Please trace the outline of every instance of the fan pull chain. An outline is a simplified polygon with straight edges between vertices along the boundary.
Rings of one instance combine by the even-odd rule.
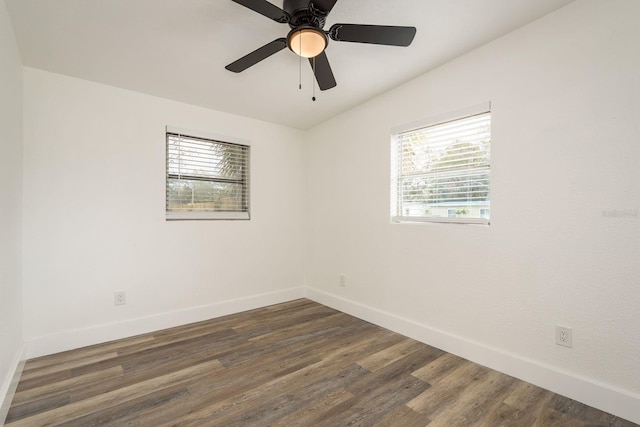
[[[312,61],[313,69],[313,79],[312,84],[313,86],[312,101],[316,101],[315,93],[316,81],[316,57],[313,57]]]
[[[299,90],[302,90],[302,83],[301,85],[302,79],[302,57],[303,56],[299,55]],[[300,53],[302,49],[302,33],[299,38],[300,40]]]

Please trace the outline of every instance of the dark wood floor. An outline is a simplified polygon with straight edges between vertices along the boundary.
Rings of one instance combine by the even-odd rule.
[[[27,361],[7,419],[7,426],[162,426],[395,426],[635,426],[616,417],[310,301],[305,299]]]

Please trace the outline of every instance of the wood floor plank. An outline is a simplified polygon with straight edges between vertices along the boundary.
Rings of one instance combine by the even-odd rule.
[[[449,373],[463,365],[469,363],[467,360],[449,353],[445,353],[440,357],[417,370],[411,374],[422,380],[431,384],[435,383],[444,377],[446,377]]]
[[[483,427],[507,427],[515,425],[529,426],[533,426],[540,415],[513,407],[503,403],[497,406],[479,425]]]
[[[433,419],[429,426],[433,427],[442,427],[454,425],[463,425],[471,423],[478,424],[482,424],[487,417],[496,409],[501,405],[504,398],[512,386],[516,383],[516,379],[501,373],[495,371],[491,371],[482,382],[478,382],[465,389],[465,390],[455,404],[446,409]]]
[[[149,379],[155,378],[169,373],[179,371],[188,368],[192,366],[215,361],[219,363],[216,358],[216,354],[204,353],[181,359],[174,359],[169,361],[164,365],[160,364],[149,368],[146,370],[127,373],[121,377],[117,377],[106,379],[102,381],[89,384],[80,389],[76,389],[70,390],[70,402],[76,402],[97,396],[115,389],[117,389],[141,383]]]
[[[338,389],[310,402],[297,410],[271,424],[272,427],[298,427],[313,426],[335,414],[340,414],[346,409],[354,404],[356,400],[353,394],[343,389]]]
[[[256,361],[248,361],[242,364],[234,366],[217,373],[215,378],[190,381],[189,390],[193,398],[189,406],[177,405],[170,405],[173,418],[178,419],[188,414],[205,408],[213,402],[244,393],[274,379],[288,374],[320,361],[321,359],[317,352],[313,351],[314,343],[310,342],[308,351],[302,351],[292,355],[290,349],[281,349],[270,358]],[[167,420],[157,412],[142,411],[139,419],[144,420],[145,424],[155,426],[160,425]],[[318,344],[323,345],[319,340]]]
[[[66,404],[82,400],[119,388],[127,386],[174,371],[182,369],[198,364],[210,361],[233,350],[216,345],[211,348],[202,347],[195,352],[181,354],[177,357],[168,358],[166,353],[160,352],[156,354],[164,357],[159,358],[158,362],[153,364],[148,363],[144,364],[144,369],[129,370],[126,375],[107,378],[86,384],[80,388],[76,387],[67,388],[67,399],[60,404]],[[111,369],[111,365],[117,369],[122,370],[121,364],[130,363],[138,358],[147,358],[148,354],[144,351],[137,354],[130,354],[126,356],[97,363],[93,366],[81,366],[79,371],[73,371],[66,372],[70,379],[66,381],[73,381],[73,378],[81,378],[88,369],[98,372]],[[32,405],[33,415],[41,407]]]
[[[278,420],[300,409],[312,401],[316,400],[329,393],[343,389],[344,385],[367,374],[366,370],[355,364],[351,364],[340,371],[333,377],[326,374],[331,368],[327,366],[316,370],[310,369],[305,372],[302,368],[299,373],[294,373],[295,378],[290,384],[283,386],[279,384],[274,389],[261,390],[250,396],[245,395],[243,400],[235,404],[222,413],[218,413],[212,418],[213,422],[223,425],[253,426],[260,425],[270,425]],[[305,393],[299,393],[302,389]]]
[[[400,376],[410,376],[416,379],[411,374],[417,366],[421,366],[435,359],[441,355],[442,351],[423,344],[422,347],[406,355],[402,358],[372,373],[363,379],[353,383],[347,389],[357,396],[365,395],[373,390],[377,389],[382,384],[386,384]],[[429,387],[429,384],[419,380],[422,383],[426,385],[425,389]]]
[[[227,367],[233,366],[264,354],[268,354],[274,351],[274,346],[279,348],[288,347],[297,349],[305,346],[306,343],[317,338],[326,337],[326,339],[335,338],[351,330],[344,329],[344,326],[352,322],[353,318],[342,314],[337,314],[314,322],[310,325],[305,323],[301,325],[284,330],[267,333],[258,337],[250,336],[249,340],[253,345],[244,349],[239,349],[220,358],[221,362]]]
[[[540,406],[546,406],[550,401],[554,394],[551,392],[531,384],[524,382],[519,382],[512,392],[504,399],[504,403],[514,408],[530,412],[537,409],[541,410]]]
[[[257,395],[267,395],[284,387],[287,383],[303,384],[298,378],[317,373],[324,367],[330,367],[333,372],[352,363],[357,358],[367,354],[371,354],[383,347],[402,339],[402,337],[379,328],[370,328],[367,324],[363,324],[366,328],[355,336],[348,334],[338,339],[331,340],[318,352],[318,348],[312,349],[308,356],[321,359],[314,363],[305,365],[298,369],[288,369],[289,373],[281,373],[273,379],[274,377],[267,376],[264,382],[245,391],[234,390],[234,399],[245,400]],[[184,420],[180,419],[178,421],[187,425],[197,420],[208,419],[225,411],[227,406],[233,405],[233,400],[225,399],[212,404],[208,403],[220,398],[219,390],[214,390],[215,395],[208,394],[204,396],[205,406],[195,409]]]
[[[12,427],[42,425],[54,425],[72,421],[76,419],[87,415],[99,408],[103,410],[119,404],[124,401],[148,395],[161,389],[180,384],[192,377],[202,375],[210,375],[217,370],[222,369],[222,364],[218,360],[201,364],[122,388],[91,398],[87,399],[35,415],[26,419],[5,424]]]
[[[226,347],[242,343],[244,340],[233,331],[226,330],[216,332],[212,334],[196,337],[186,341],[173,342],[155,349],[148,349],[141,352],[134,353],[127,358],[123,357],[119,358],[124,369],[127,374],[152,369],[157,366],[162,366],[174,360],[180,359],[188,355],[190,356],[210,352],[226,352]]]
[[[560,395],[554,395],[549,402],[549,406],[555,410],[563,414],[569,415],[572,419],[576,419],[583,422],[589,422],[594,424],[607,425],[612,425],[615,421],[615,416],[603,412],[584,404]]]
[[[431,420],[423,414],[413,410],[405,405],[402,405],[379,422],[375,424],[375,427],[423,427],[428,425],[431,421]]]
[[[251,342],[262,345],[267,345],[274,342],[285,342],[295,340],[315,332],[326,333],[334,328],[344,327],[354,322],[353,317],[340,313],[333,313],[329,315],[324,314],[320,317],[309,317],[300,319],[296,319],[295,324],[284,327],[276,328],[270,328],[270,331],[264,333],[259,335],[253,335],[248,338]],[[234,328],[235,332],[239,329]]]
[[[7,426],[115,426],[249,426],[253,427],[280,426],[382,426],[404,427],[441,426],[582,426],[632,427],[637,425],[382,328],[305,299],[293,301],[35,359],[27,362],[7,417]]]
[[[47,356],[31,359],[26,362],[23,372],[27,372],[33,370],[57,364],[63,362],[67,363],[76,360],[108,353],[118,352],[120,349],[136,345],[140,345],[146,343],[153,342],[154,338],[151,334],[143,335],[91,346],[79,349],[62,352]]]
[[[390,413],[395,411],[407,401],[419,394],[428,387],[428,384],[408,374],[400,375],[375,388],[365,391],[367,392],[355,396],[359,399],[349,410],[323,421],[318,424],[319,426],[354,425],[370,426],[380,422]]]
[[[535,426],[542,427],[586,427],[584,423],[578,420],[564,414],[551,408],[546,408],[540,419],[536,421]]]
[[[208,404],[199,410],[191,412],[189,415],[177,420],[177,424],[190,425],[196,425],[204,420],[217,420],[221,418],[226,417],[229,411],[242,402],[249,400],[258,399],[264,396],[278,395],[280,390],[287,389],[296,385],[305,384],[305,378],[314,378],[326,374],[326,366],[331,366],[334,371],[345,367],[352,363],[350,360],[343,357],[353,351],[355,347],[362,348],[363,344],[360,341],[351,346],[342,347],[331,352],[328,356],[317,362],[285,375],[276,378],[242,393],[216,402],[212,404]]]
[[[407,406],[417,411],[426,415],[431,419],[435,418],[448,408],[456,403],[460,398],[465,390],[477,382],[482,382],[491,371],[487,368],[467,361],[438,382],[434,382],[431,387],[424,392],[407,403]]]
[[[371,371],[376,371],[404,357],[408,354],[414,351],[424,347],[424,344],[411,339],[407,339],[397,344],[382,350],[357,362],[359,365]]]
[[[27,381],[34,378],[67,370],[67,369],[93,364],[93,363],[117,358],[118,356],[117,352],[108,352],[108,353],[93,355],[77,359],[59,362],[59,363],[35,369],[31,369],[28,371],[23,373],[21,380]]]
[[[275,330],[293,327],[302,323],[306,323],[314,320],[340,313],[327,307],[315,305],[309,305],[309,306],[284,314],[280,312],[272,312],[268,322],[256,322],[252,319],[233,326],[235,332],[249,334],[254,328],[264,328],[267,324],[270,329]]]
[[[211,336],[220,337],[224,334],[230,337],[236,335],[227,327],[222,327],[217,325],[205,324],[201,324],[196,327],[180,327],[179,330],[171,334],[154,336],[149,340],[120,347],[116,349],[119,356],[125,356],[129,354],[139,353],[170,345],[180,345],[180,343],[185,343],[195,339]]]
[[[199,382],[190,385],[190,392],[203,396],[204,400],[209,401],[234,394],[238,394],[254,388],[261,384],[289,374],[307,366],[317,363],[322,360],[320,355],[310,350],[294,354],[289,357],[277,356],[273,359],[269,358],[262,360],[250,360],[243,363],[226,369],[218,374],[216,381]],[[281,353],[290,353],[290,349],[283,349]]]
[[[124,371],[121,366],[115,366],[104,370],[87,373],[87,374],[70,378],[60,381],[21,391],[16,392],[13,399],[13,404],[17,405],[21,405],[25,403],[30,402],[48,395],[59,393],[70,393],[79,388],[83,388],[95,383],[101,382],[115,378],[120,378],[124,375]]]
[[[61,392],[60,393],[47,395],[37,400],[32,401],[20,404],[12,404],[8,412],[5,425],[9,425],[10,422],[19,421],[24,419],[28,419],[25,425],[29,425],[38,426],[37,422],[33,420],[33,415],[45,412],[53,408],[62,407],[70,403],[69,393]]]
[[[163,412],[163,408],[170,402],[177,401],[187,402],[190,396],[187,389],[182,385],[177,385],[172,387],[162,388],[144,395],[125,400],[118,404],[104,408],[99,411],[92,411],[78,418],[65,422],[60,423],[59,426],[72,427],[103,426],[111,426],[116,427],[141,425],[138,415],[141,410],[149,410]],[[164,412],[163,417],[170,417],[171,414]]]
[[[537,420],[542,419],[545,412],[554,394],[551,392],[524,382],[518,382],[503,401],[503,403],[484,421],[483,426],[487,427],[500,426],[508,426],[516,423],[520,425],[535,425]]]

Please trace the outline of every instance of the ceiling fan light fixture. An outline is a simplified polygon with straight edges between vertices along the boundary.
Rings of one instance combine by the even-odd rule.
[[[328,15],[339,0],[282,0],[283,8],[277,7],[269,0],[231,0],[236,3],[281,24],[287,24],[291,29],[286,37],[281,37],[274,40],[233,62],[225,67],[229,71],[239,73],[259,63],[287,47],[299,56],[300,77],[301,76],[302,58],[308,58],[318,87],[323,91],[336,87],[336,81],[325,51],[330,40],[338,42],[345,42],[407,47],[411,44],[416,34],[416,27],[339,23],[333,24],[327,32],[324,29]]]
[[[320,29],[312,27],[307,27],[301,28],[299,27],[292,30],[287,37],[287,44],[290,50],[291,50],[298,55],[305,58],[312,58],[317,56],[323,52],[327,46],[328,42],[326,34]]]

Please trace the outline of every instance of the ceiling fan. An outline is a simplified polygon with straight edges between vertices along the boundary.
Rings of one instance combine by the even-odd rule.
[[[311,65],[320,89],[324,90],[331,89],[337,85],[325,51],[330,39],[336,41],[374,44],[394,46],[409,46],[412,42],[416,33],[416,27],[346,24],[339,23],[332,25],[328,32],[323,29],[327,17],[338,0],[283,0],[283,10],[266,0],[231,0],[277,22],[290,25],[291,30],[285,38],[279,38],[259,48],[225,67],[227,70],[238,73],[243,71],[287,47],[301,57],[308,58]]]

